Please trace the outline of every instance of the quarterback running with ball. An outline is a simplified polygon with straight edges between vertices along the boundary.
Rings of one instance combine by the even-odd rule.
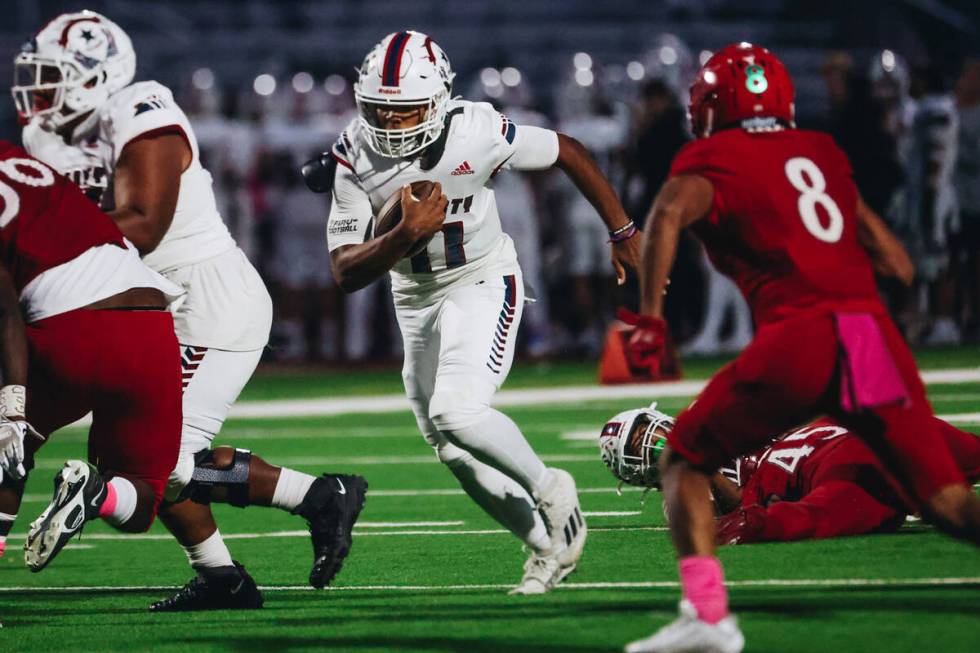
[[[107,17],[88,11],[57,16],[24,46],[15,60],[16,83],[12,90],[21,120],[25,122],[24,144],[29,153],[79,182],[93,199],[111,182],[111,196],[101,198],[111,218],[149,266],[186,292],[172,311],[181,353],[183,392],[183,425],[180,452],[159,517],[182,545],[197,576],[177,594],[150,607],[156,611],[261,607],[263,598],[242,566],[233,561],[210,512],[209,501],[220,501],[239,507],[251,505],[274,506],[307,519],[315,548],[310,584],[321,588],[334,577],[350,547],[350,530],[363,502],[366,483],[361,477],[329,475],[320,478],[267,463],[247,450],[211,446],[230,409],[256,367],[267,342],[272,318],[271,300],[260,276],[234,241],[218,213],[209,172],[202,166],[195,134],[169,89],[154,81],[133,83],[137,59],[128,35]],[[16,505],[0,509],[12,518],[0,522],[0,533],[10,528]]]
[[[491,184],[500,169],[539,170],[557,166],[565,171],[594,206],[610,231],[612,262],[623,282],[626,266],[635,267],[638,253],[636,230],[604,176],[578,141],[546,129],[516,125],[489,104],[452,99],[453,72],[445,52],[426,34],[406,30],[385,36],[363,60],[355,90],[359,113],[321,162],[329,167],[333,197],[327,232],[334,277],[346,292],[355,291],[391,271],[395,310],[404,342],[403,382],[422,434],[470,497],[493,518],[516,535],[530,551],[522,581],[512,593],[533,595],[549,591],[575,568],[585,543],[586,529],[573,478],[565,471],[545,466],[512,420],[489,405],[510,370],[526,293],[512,240],[502,231]],[[373,238],[372,219],[390,196],[402,192],[402,220],[393,230]],[[431,196],[414,199],[407,185],[424,179],[436,183]],[[426,248],[409,257],[415,241],[432,236]]]

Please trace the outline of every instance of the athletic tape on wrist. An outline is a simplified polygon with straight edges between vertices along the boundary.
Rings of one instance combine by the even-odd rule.
[[[0,417],[10,419],[15,418],[19,418],[23,419],[26,415],[26,388],[21,385],[7,385],[0,388]]]

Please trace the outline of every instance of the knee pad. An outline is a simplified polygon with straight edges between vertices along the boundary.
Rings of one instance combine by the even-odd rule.
[[[432,397],[429,404],[429,417],[433,424],[442,432],[453,433],[466,428],[480,421],[489,409],[489,405],[475,401],[467,394],[451,391],[437,391]]]
[[[248,482],[251,451],[235,448],[230,465],[220,468],[215,466],[214,450],[206,449],[194,454],[194,467],[189,481],[182,496],[203,504],[210,504],[212,489],[217,486],[226,488],[228,503],[233,506],[243,508],[249,505],[248,492]]]

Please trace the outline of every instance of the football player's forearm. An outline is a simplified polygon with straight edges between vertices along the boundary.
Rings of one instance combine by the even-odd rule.
[[[613,231],[628,224],[629,219],[613,187],[584,146],[574,138],[558,133],[559,145],[559,153],[556,165],[565,172],[584,196],[596,210],[609,230]]]
[[[679,238],[680,226],[677,216],[666,210],[655,210],[649,218],[643,234],[641,266],[639,277],[640,281],[641,303],[640,308],[641,314],[656,317],[663,317],[663,304],[670,271],[672,267]]]
[[[8,272],[4,268],[0,268],[0,369],[3,385],[27,385],[28,349],[25,329],[15,288]]]
[[[722,514],[726,514],[735,509],[740,505],[742,496],[740,488],[734,483],[717,471],[711,478],[712,492],[714,499]]]
[[[859,241],[871,258],[875,269],[880,275],[896,278],[908,286],[912,283],[915,273],[915,267],[904,247],[899,240],[878,215],[859,198],[857,212]]]
[[[386,274],[400,260],[406,255],[414,240],[407,231],[397,227],[383,236],[369,240],[361,244],[342,247],[331,253],[333,275],[335,280],[343,291],[349,293],[365,287]]]

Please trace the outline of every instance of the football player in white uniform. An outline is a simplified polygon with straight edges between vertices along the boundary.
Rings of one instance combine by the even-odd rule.
[[[587,534],[573,478],[565,471],[546,467],[512,420],[489,405],[510,370],[524,299],[524,286],[513,243],[501,229],[490,181],[499,169],[535,170],[558,166],[566,172],[596,208],[611,232],[613,263],[623,281],[626,266],[635,267],[639,252],[635,230],[608,182],[579,142],[546,129],[516,125],[487,104],[450,99],[453,76],[447,56],[430,37],[412,30],[390,34],[372,49],[363,63],[355,89],[360,114],[342,134],[328,156],[335,164],[327,237],[335,278],[343,290],[353,292],[391,271],[392,290],[405,353],[403,378],[420,430],[474,501],[531,549],[523,580],[512,592],[526,594],[547,592],[576,567]],[[401,189],[403,219],[392,231],[373,239],[372,219],[386,200]],[[431,197],[414,200],[407,185],[420,179],[437,182]],[[432,241],[414,256],[406,256],[417,238],[432,235]]]
[[[275,506],[307,519],[313,539],[314,563],[309,582],[321,588],[338,570],[350,547],[350,530],[363,502],[366,482],[359,476],[314,476],[271,465],[246,450],[211,446],[230,408],[255,369],[268,339],[272,314],[270,297],[259,275],[233,240],[217,211],[210,173],[201,165],[196,137],[185,115],[175,103],[170,90],[154,81],[133,83],[136,56],[129,38],[120,27],[103,16],[88,11],[57,16],[30,40],[15,59],[15,85],[12,90],[21,120],[25,122],[24,145],[29,152],[78,180],[111,178],[112,193],[102,203],[128,240],[136,246],[146,264],[185,290],[184,301],[172,307],[183,367],[183,424],[180,455],[159,513],[161,520],[180,542],[198,575],[174,596],[150,606],[152,610],[165,611],[260,607],[263,601],[253,581],[232,558],[217,529],[208,503],[213,499],[241,507],[248,505]]]

